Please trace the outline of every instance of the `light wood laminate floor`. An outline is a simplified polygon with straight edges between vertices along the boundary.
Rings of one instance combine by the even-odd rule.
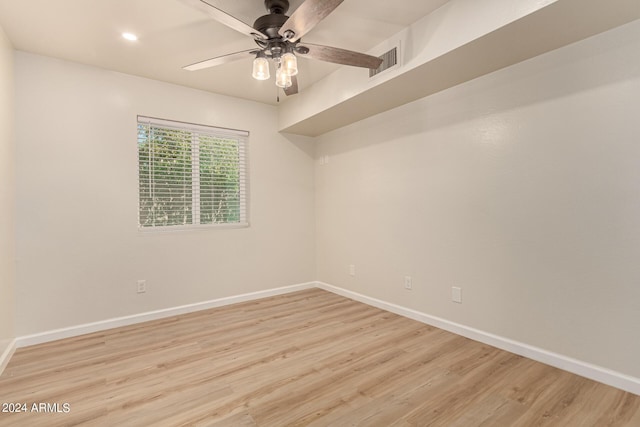
[[[60,413],[0,413],[0,426],[241,426],[467,426],[640,426],[640,397],[530,360],[321,290],[315,289],[228,306],[19,349],[0,378],[0,403],[27,403],[29,412],[33,403],[59,404]]]

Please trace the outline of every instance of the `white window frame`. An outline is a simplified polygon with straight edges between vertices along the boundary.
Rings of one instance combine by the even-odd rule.
[[[138,208],[138,230],[144,233],[204,229],[239,228],[249,227],[249,160],[248,156],[249,138],[249,132],[245,131],[157,118],[137,115],[136,135],[140,125],[145,125],[191,132],[192,178],[192,223],[181,225],[162,225],[142,226],[140,219],[141,208],[140,181],[140,161],[139,152],[137,149],[137,170],[138,196],[137,200]],[[200,151],[199,134],[223,138],[232,138],[238,141],[239,158],[238,163],[239,168],[240,218],[238,222],[200,224],[200,175],[198,168]]]

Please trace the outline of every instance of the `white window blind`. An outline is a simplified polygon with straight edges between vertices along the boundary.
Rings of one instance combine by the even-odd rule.
[[[139,227],[144,230],[159,227],[219,226],[223,225],[248,226],[248,189],[247,156],[248,132],[217,128],[213,127],[138,116],[138,127]]]

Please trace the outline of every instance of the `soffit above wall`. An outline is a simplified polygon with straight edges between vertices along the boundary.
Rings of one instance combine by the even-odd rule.
[[[616,0],[604,2],[597,0],[559,0],[542,5],[536,10],[500,27],[430,57],[426,53],[429,49],[438,50],[437,46],[429,45],[429,40],[437,37],[438,29],[420,28],[424,23],[418,22],[403,36],[400,45],[412,44],[412,52],[420,52],[413,57],[404,57],[404,63],[385,80],[361,85],[353,84],[339,87],[342,73],[344,81],[353,82],[353,78],[341,70],[319,82],[296,99],[280,107],[280,130],[284,132],[312,136],[319,135],[492,72],[616,27],[640,18],[640,6],[637,0]],[[307,109],[315,102],[319,107],[315,110]],[[444,7],[453,7],[453,2]],[[425,48],[415,47],[419,44]]]

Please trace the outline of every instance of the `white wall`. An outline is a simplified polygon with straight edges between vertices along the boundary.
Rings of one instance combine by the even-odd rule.
[[[640,22],[636,22],[508,68],[319,137],[316,156],[329,156],[329,163],[316,167],[317,270],[321,281],[511,339],[640,378],[640,342],[637,338],[640,324],[640,112]],[[462,287],[463,304],[451,303],[451,286]],[[403,290],[404,275],[413,276],[413,291]],[[356,277],[348,276],[348,264],[356,265]]]
[[[2,256],[0,332],[11,337],[316,279],[640,378],[640,345],[635,338],[640,317],[640,191],[638,103],[640,98],[640,23],[636,22],[319,137],[316,156],[330,155],[330,163],[316,167],[314,200],[313,140],[278,134],[276,108],[21,52],[15,54],[16,110],[17,277],[15,291],[15,331],[11,329],[12,246],[2,239]],[[251,228],[143,235],[136,228],[137,197],[135,127],[137,114],[244,129],[251,131]],[[1,190],[14,195],[11,183],[11,137],[0,137]],[[0,72],[11,76],[11,46],[0,42]],[[11,132],[11,102],[0,101],[0,131]],[[0,223],[9,235],[13,218],[3,199]],[[450,303],[450,287],[463,287],[463,305]],[[149,291],[143,295],[135,294],[136,279],[147,279]],[[401,288],[405,274],[414,277],[414,291]],[[0,74],[0,89],[11,90],[10,77]],[[356,277],[349,277],[347,265],[356,264]]]
[[[14,220],[15,201],[14,166],[13,114],[14,98],[13,47],[0,26],[0,357],[14,337],[13,314],[14,302],[13,291],[15,276],[15,253]]]
[[[17,236],[16,332],[19,336],[126,315],[305,282],[314,280],[314,176],[313,147],[311,139],[281,136],[277,131],[277,110],[273,107],[49,58],[18,52],[16,56]],[[210,230],[145,234],[137,231],[137,177],[136,114],[246,130],[250,131],[251,227],[242,229]],[[148,291],[141,296],[135,293],[136,279],[146,279]]]

